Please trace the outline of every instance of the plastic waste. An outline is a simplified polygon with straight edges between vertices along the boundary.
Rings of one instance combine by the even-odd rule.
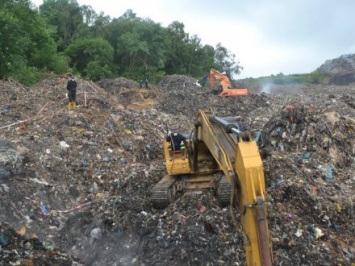
[[[315,234],[315,238],[317,239],[323,236],[324,234],[320,228],[316,227],[314,229]]]
[[[46,215],[48,214],[45,204],[42,202],[41,203],[41,209],[43,214]]]
[[[3,246],[7,246],[8,242],[8,240],[6,236],[0,233],[0,245]]]
[[[80,162],[80,166],[83,167],[87,167],[89,164],[88,160],[84,159],[83,158]]]
[[[264,145],[264,139],[262,133],[261,129],[260,132],[259,130],[255,138],[255,140],[262,148]]]
[[[277,187],[281,186],[284,181],[280,179],[277,179],[275,182],[275,186]]]
[[[341,213],[342,208],[340,203],[338,201],[337,206],[337,212],[340,213]]]
[[[328,182],[332,182],[333,180],[333,171],[332,167],[328,164],[326,167],[326,181]]]
[[[95,228],[91,230],[90,235],[92,238],[97,239],[101,239],[102,235],[102,232],[100,228]]]
[[[10,178],[11,174],[11,173],[3,169],[0,169],[0,179],[6,179]]]
[[[60,141],[60,145],[62,148],[66,148],[71,147],[64,141]]]
[[[311,156],[312,155],[308,152],[306,153],[305,153],[303,157],[304,157],[304,160],[309,160]]]
[[[116,179],[115,181],[117,190],[118,189],[121,188],[121,184],[120,179]]]
[[[98,186],[96,182],[95,181],[91,187],[90,186],[89,192],[92,193],[96,193],[98,190]]]
[[[300,237],[302,236],[303,230],[301,229],[297,229],[297,233],[296,231],[295,236]]]
[[[54,247],[50,245],[48,246],[45,247],[45,248],[50,251],[53,251],[54,249]]]
[[[312,224],[313,225],[309,225],[309,229],[310,229],[315,239],[317,239],[325,235],[324,234],[322,231],[323,230],[318,227],[316,227]]]

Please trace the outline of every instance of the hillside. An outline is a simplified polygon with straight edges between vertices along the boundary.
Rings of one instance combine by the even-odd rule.
[[[220,206],[210,191],[195,191],[186,193],[165,209],[154,209],[149,200],[150,188],[165,175],[162,142],[167,128],[179,128],[181,132],[191,132],[195,115],[199,109],[212,109],[220,116],[240,116],[254,137],[260,129],[263,135],[262,155],[265,169],[268,198],[269,229],[272,240],[275,265],[350,265],[355,262],[355,222],[354,217],[355,171],[355,87],[351,85],[344,86],[324,85],[270,86],[266,94],[261,87],[250,88],[250,96],[231,98],[220,98],[195,85],[195,80],[185,76],[174,75],[165,77],[160,83],[150,89],[141,89],[136,82],[122,78],[97,82],[79,80],[77,112],[68,112],[66,107],[65,88],[66,80],[57,76],[51,76],[32,87],[26,87],[13,81],[0,81],[0,127],[1,131],[0,168],[0,265],[244,265],[245,260],[242,228],[233,226],[228,209]],[[291,125],[285,115],[287,105],[293,105],[299,123]]]
[[[339,85],[347,85],[355,82],[355,54],[344,54],[339,57],[334,59],[328,60],[318,68],[316,71],[323,74],[326,74],[328,77],[327,81],[332,84]]]

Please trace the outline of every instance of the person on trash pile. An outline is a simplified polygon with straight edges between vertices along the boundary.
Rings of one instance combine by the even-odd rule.
[[[75,110],[76,108],[76,95],[77,83],[74,75],[71,74],[67,76],[69,80],[68,81],[67,83],[68,99],[69,97],[68,108],[70,111],[71,107]]]
[[[148,79],[146,78],[144,82],[145,88],[147,88],[148,90],[149,86]]]
[[[185,159],[185,148],[186,150],[185,144],[186,140],[185,136],[177,132],[177,130],[173,130],[173,132],[169,131],[167,138],[166,136],[166,141],[171,143],[170,144],[169,147],[168,147],[170,155],[170,160],[172,160],[172,158],[175,153],[175,151],[181,151],[182,158]]]
[[[140,88],[143,88],[144,81],[142,80],[140,80],[139,83]]]

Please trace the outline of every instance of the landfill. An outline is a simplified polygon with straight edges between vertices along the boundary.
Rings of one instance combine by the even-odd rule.
[[[142,89],[138,82],[124,78],[102,80],[96,83],[78,78],[77,109],[67,111],[66,79],[56,75],[50,75],[30,88],[11,80],[0,80],[0,265],[156,265],[245,265],[244,236],[242,226],[233,224],[228,207],[220,205],[210,190],[193,190],[178,196],[174,203],[163,209],[155,209],[150,200],[150,190],[165,174],[162,144],[169,128],[177,128],[182,132],[190,133],[199,109],[210,109],[220,116],[239,116],[246,128],[258,141],[265,171],[269,231],[272,244],[274,265],[355,265],[355,84],[340,85],[328,84],[294,85],[248,84],[249,96],[223,98],[212,94],[208,89],[200,87],[193,78],[181,75],[166,76],[159,83]],[[237,210],[234,218],[241,218]]]

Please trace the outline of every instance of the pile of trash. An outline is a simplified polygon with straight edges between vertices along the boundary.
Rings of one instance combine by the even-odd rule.
[[[156,87],[140,88],[137,82],[125,79],[105,80],[95,83],[78,79],[77,111],[68,111],[66,107],[66,81],[63,77],[51,76],[32,87],[26,87],[13,81],[0,81],[0,201],[0,262],[11,265],[95,265],[245,265],[244,236],[241,226],[233,224],[228,207],[220,206],[210,190],[191,191],[179,196],[174,203],[164,209],[155,209],[150,202],[150,190],[165,174],[162,142],[170,128],[178,128],[183,132],[191,132],[198,109],[212,109],[219,117],[239,116],[248,131],[257,139],[263,159],[266,178],[269,227],[273,248],[274,265],[350,265],[355,262],[355,222],[354,218],[355,172],[355,110],[353,102],[355,91],[353,86],[316,85],[308,86],[271,86],[267,93],[260,88],[251,92],[249,96],[222,98],[197,85],[195,79],[179,75],[165,77]],[[235,218],[239,220],[240,216],[235,210]]]
[[[332,60],[328,60],[318,68],[316,71],[320,73],[328,75],[327,81],[331,84],[342,85],[348,85],[355,82],[355,74],[354,76],[355,68],[355,54],[346,54]]]
[[[22,237],[26,230],[26,227],[21,228],[18,232],[14,231],[10,224],[0,222],[0,265],[37,265],[70,266],[79,266],[84,264],[66,252],[60,251],[52,247],[45,248],[36,235],[31,238]]]

